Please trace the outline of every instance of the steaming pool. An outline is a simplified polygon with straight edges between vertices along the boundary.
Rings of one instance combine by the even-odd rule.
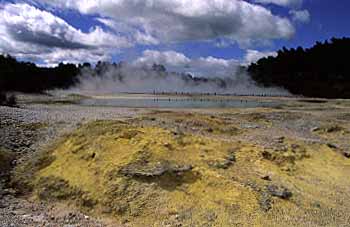
[[[281,103],[276,101],[256,100],[243,99],[221,98],[180,98],[168,97],[166,98],[162,97],[158,98],[152,97],[112,97],[98,98],[90,98],[84,99],[80,101],[80,105],[87,106],[115,107],[136,108],[177,108],[181,109],[212,108],[245,108],[268,107],[275,107],[280,105]]]

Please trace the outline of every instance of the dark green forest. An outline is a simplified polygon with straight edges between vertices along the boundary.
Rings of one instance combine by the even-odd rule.
[[[350,98],[350,60],[349,56],[350,52],[350,38],[343,38],[339,39],[333,38],[329,41],[325,41],[324,43],[318,42],[312,47],[308,49],[304,49],[301,47],[289,49],[284,48],[278,51],[277,57],[269,57],[260,59],[257,63],[249,66],[248,71],[254,80],[260,85],[268,87],[273,86],[277,86],[282,87],[297,95],[301,95],[309,97],[332,98]]]
[[[270,87],[276,86],[284,88],[296,95],[302,95],[308,97],[331,98],[350,98],[350,61],[348,55],[350,52],[350,38],[343,38],[339,39],[333,38],[330,41],[318,42],[311,48],[305,49],[301,47],[289,49],[285,48],[278,51],[277,57],[269,57],[260,59],[257,63],[251,64],[247,69],[252,78],[261,86]],[[92,68],[88,62],[77,66],[73,64],[60,64],[56,67],[52,68],[38,67],[34,63],[26,62],[20,62],[8,55],[0,55],[0,92],[15,91],[30,93],[41,93],[45,91],[58,88],[61,89],[69,88],[79,82],[80,69],[87,67]],[[98,75],[105,65],[112,65],[109,63],[99,62],[93,71]],[[164,66],[159,65],[152,70],[166,70]]]
[[[40,93],[47,90],[58,88],[67,88],[73,85],[77,82],[77,77],[80,71],[80,68],[73,64],[66,64],[60,63],[57,67],[53,68],[38,67],[34,63],[26,62],[19,62],[14,58],[8,55],[0,55],[0,91],[6,92],[7,91],[16,91],[30,93]]]
[[[26,62],[19,62],[14,58],[8,55],[2,55],[0,58],[0,91],[16,91],[32,93],[40,93],[46,90],[57,88],[67,88],[71,86],[77,82],[77,77],[80,71],[79,67],[73,64],[66,64],[60,63],[56,68],[51,68],[37,67],[34,63]]]

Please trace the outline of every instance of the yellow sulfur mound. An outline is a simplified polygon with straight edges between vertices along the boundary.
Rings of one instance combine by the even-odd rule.
[[[119,223],[126,223],[130,226],[299,226],[315,226],[323,224],[340,223],[350,216],[344,212],[350,207],[350,202],[344,201],[349,194],[350,182],[349,177],[350,162],[325,146],[318,145],[308,146],[300,143],[295,150],[288,149],[288,159],[283,159],[269,151],[268,160],[264,156],[264,150],[251,145],[233,141],[225,141],[204,136],[195,136],[151,126],[145,127],[135,126],[124,122],[108,121],[100,121],[86,124],[70,135],[49,154],[51,162],[36,172],[33,183],[34,193],[38,198],[71,202],[92,213],[112,217]],[[288,164],[295,166],[290,170],[286,170],[274,160],[290,160],[292,155],[302,151]],[[332,204],[334,200],[342,200],[342,206]],[[268,179],[267,174],[273,179]]]
[[[50,198],[67,199],[73,197],[78,199],[81,205],[98,211],[112,214],[122,221],[129,220],[135,225],[162,225],[167,222],[185,222],[200,225],[207,223],[216,223],[218,226],[237,222],[234,216],[239,215],[248,219],[244,220],[253,224],[260,216],[254,212],[258,209],[257,199],[254,193],[244,190],[243,186],[234,181],[219,172],[234,165],[235,152],[239,149],[236,144],[212,140],[207,138],[185,135],[158,128],[143,128],[135,127],[119,122],[97,122],[83,127],[71,136],[53,152],[55,159],[49,166],[41,170],[37,176],[37,185],[45,187],[37,187],[37,195],[43,198]]]

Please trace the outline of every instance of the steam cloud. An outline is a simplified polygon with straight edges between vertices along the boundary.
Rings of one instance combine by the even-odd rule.
[[[69,92],[92,95],[102,95],[120,93],[179,93],[198,93],[252,95],[276,95],[280,96],[289,95],[288,91],[278,88],[263,88],[256,85],[242,68],[238,68],[230,74],[218,77],[195,77],[188,73],[170,72],[165,71],[159,64],[152,67],[144,66],[140,66],[133,64],[123,64],[113,65],[107,64],[94,69],[83,69],[80,78],[80,83],[73,89]]]

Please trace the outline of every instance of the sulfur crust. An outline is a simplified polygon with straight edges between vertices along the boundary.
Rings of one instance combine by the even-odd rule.
[[[128,223],[132,226],[176,226],[180,224],[184,226],[318,226],[322,225],[333,226],[345,225],[350,217],[348,213],[350,206],[349,198],[350,194],[350,162],[325,145],[315,144],[306,144],[302,141],[286,140],[286,145],[297,144],[306,155],[295,154],[290,149],[285,153],[290,156],[295,156],[292,162],[289,156],[283,163],[284,158],[274,154],[277,158],[268,160],[263,157],[264,148],[233,140],[229,141],[203,135],[183,134],[155,126],[143,126],[117,121],[98,121],[87,124],[68,136],[64,141],[47,154],[55,157],[49,165],[36,172],[33,179],[34,195],[39,199],[52,199],[56,194],[60,201],[74,204],[94,215],[111,217],[118,223]],[[290,201],[272,197],[272,209],[267,212],[260,208],[260,200],[269,182],[262,179],[263,174],[271,175],[274,183],[282,184],[294,192]],[[168,174],[143,177],[121,174],[123,169],[149,174],[161,163],[171,166],[191,166],[192,170],[179,174]],[[215,129],[221,123],[207,118],[198,120],[213,126],[216,134],[224,133]],[[217,164],[224,163],[233,152],[237,160],[224,168],[220,168]],[[55,185],[58,181],[65,182],[58,193]]]

